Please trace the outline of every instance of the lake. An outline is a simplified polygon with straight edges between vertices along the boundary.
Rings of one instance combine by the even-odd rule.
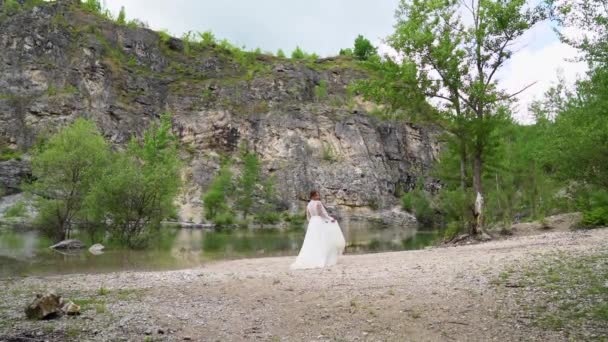
[[[146,250],[129,250],[121,248],[107,248],[102,255],[93,255],[88,250],[66,253],[55,251],[48,248],[53,243],[35,231],[17,232],[8,229],[0,230],[0,277],[81,273],[97,273],[129,270],[138,271],[173,270],[199,266],[207,262],[218,260],[275,256],[296,256],[304,237],[304,229],[279,230],[275,229],[239,229],[224,231],[211,231],[198,229],[176,228],[166,227]],[[433,243],[436,234],[429,232],[418,231],[414,228],[380,226],[365,222],[356,221],[344,223],[342,227],[347,243],[346,254],[421,249]]]

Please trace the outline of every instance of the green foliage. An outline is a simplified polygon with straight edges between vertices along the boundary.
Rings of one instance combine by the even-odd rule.
[[[206,218],[212,220],[221,213],[228,210],[227,195],[232,188],[232,173],[230,169],[231,165],[231,162],[227,162],[220,168],[219,172],[210,185],[206,193],[203,194],[202,199],[204,203],[205,215]]]
[[[307,55],[298,45],[292,52],[291,57],[292,59],[297,60],[302,60],[306,58],[307,56]]]
[[[166,30],[161,30],[156,32],[159,36],[159,39],[161,43],[166,44],[171,38],[171,34]]]
[[[2,14],[9,15],[13,15],[17,13],[21,10],[21,6],[19,2],[15,0],[5,0],[3,4],[2,13]]]
[[[204,32],[200,32],[198,33],[202,47],[208,47],[215,46],[217,42],[216,41],[215,35],[210,31],[206,31]]]
[[[38,224],[49,236],[58,240],[68,238],[74,222],[81,213],[83,200],[109,160],[109,147],[93,123],[82,119],[77,119],[74,123],[55,134],[49,141],[35,149],[32,158],[32,173],[36,180],[30,187],[30,191],[40,196],[37,205],[39,212],[37,220]]]
[[[427,228],[435,226],[436,214],[432,206],[432,204],[427,194],[422,190],[418,188],[406,193],[402,197],[402,208],[407,211],[412,212],[415,216],[420,226]]]
[[[281,49],[280,48],[277,52],[276,56],[280,58],[286,58],[285,52]]]
[[[170,114],[164,114],[159,125],[154,125],[146,131],[142,140],[132,139],[126,151],[115,154],[112,162],[92,188],[86,199],[87,209],[87,217],[94,222],[111,222],[109,227],[113,238],[131,247],[139,247],[146,243],[147,238],[151,231],[160,227],[161,220],[170,216],[175,210],[173,203],[181,185],[179,172],[181,164],[177,156],[177,147],[175,138],[171,132],[171,118]]]
[[[316,101],[320,101],[326,98],[328,93],[327,86],[327,81],[325,80],[321,80],[318,85],[316,85],[314,89]]]
[[[101,2],[98,0],[86,0],[82,1],[81,6],[83,9],[88,11],[92,13],[101,14],[102,8]]]
[[[0,143],[0,161],[5,161],[14,159],[19,160],[21,160],[23,153],[18,150],[13,149],[8,147],[9,146],[2,146]]]
[[[351,51],[344,51],[345,54],[350,53],[360,60],[368,60],[377,55],[377,48],[372,45],[370,41],[361,35],[359,35],[355,40],[354,45],[354,49]],[[341,50],[340,53],[342,55],[343,50]]]
[[[354,55],[354,53],[352,49],[351,48],[348,48],[344,49],[340,49],[339,54],[341,56],[349,56],[349,57]]]
[[[323,146],[322,155],[322,159],[329,162],[334,162],[338,159],[337,158],[336,154],[331,144],[328,144],[324,143]]]
[[[116,19],[116,23],[119,25],[126,25],[126,16],[125,7],[123,6],[122,5],[119,13]]]
[[[245,152],[242,157],[243,163],[242,171],[237,183],[238,187],[238,198],[236,202],[237,208],[242,212],[245,219],[247,218],[254,203],[255,199],[256,186],[259,182],[260,174],[260,163],[255,153]]]
[[[255,218],[258,223],[263,224],[275,224],[279,222],[281,218],[280,214],[278,212],[270,211],[262,211],[258,213],[256,213]]]
[[[23,201],[19,201],[9,208],[4,212],[4,217],[6,218],[25,217],[27,213],[27,210],[26,205]]]
[[[583,219],[582,221],[583,225],[591,227],[608,226],[608,191],[604,190],[600,190],[602,191],[597,191],[590,194],[588,204],[583,210]]]

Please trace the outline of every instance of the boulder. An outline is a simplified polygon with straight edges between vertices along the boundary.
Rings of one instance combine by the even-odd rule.
[[[53,318],[58,316],[63,312],[61,311],[62,305],[62,298],[54,293],[48,293],[44,295],[37,294],[35,299],[26,307],[25,312],[28,319],[38,319],[36,320]]]
[[[103,250],[106,248],[101,244],[94,244],[89,248],[89,252],[94,255],[98,255],[103,254]]]
[[[49,247],[52,249],[82,249],[86,247],[86,245],[82,242],[78,240],[72,239],[68,239],[70,240],[65,240],[58,243],[52,246]]]
[[[73,316],[74,315],[80,315],[80,306],[71,301],[67,303],[62,307],[63,314],[64,313],[67,315]]]

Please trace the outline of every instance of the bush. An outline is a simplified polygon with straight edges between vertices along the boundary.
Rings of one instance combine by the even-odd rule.
[[[174,137],[171,133],[171,123],[169,114],[162,115],[161,125],[155,125],[146,132],[142,141],[132,139],[127,150],[116,155],[104,174],[97,182],[86,199],[88,219],[92,222],[110,222],[110,230],[112,237],[130,247],[139,247],[145,242],[150,230],[160,227],[160,222],[175,212],[174,201],[180,186],[179,170],[181,165],[177,155],[177,149]]]
[[[306,54],[298,45],[295,50],[292,53],[291,58],[295,60],[300,60],[305,59],[307,55]]]
[[[120,11],[116,20],[116,23],[120,25],[126,25],[126,16],[125,7],[123,6],[122,5]]]
[[[359,35],[355,40],[353,53],[356,58],[360,60],[368,60],[373,56],[377,55],[377,48],[372,45],[370,41],[361,35]]]
[[[286,58],[285,52],[282,49],[278,49],[277,53],[277,57],[282,58]]]
[[[232,187],[232,173],[230,169],[230,162],[228,162],[224,165],[223,165],[215,179],[213,180],[206,193],[204,193],[202,197],[205,213],[205,217],[210,220],[212,220],[227,208],[227,194]]]
[[[92,13],[99,14],[101,14],[102,8],[102,6],[99,0],[86,0],[81,3],[82,8]]]
[[[432,207],[431,203],[424,191],[417,189],[413,190],[413,191],[406,193],[402,196],[402,208],[405,210],[413,213],[418,221],[420,225],[427,227],[431,227],[435,225],[436,216],[435,211]]]
[[[604,226],[608,225],[608,191],[598,191],[590,194],[587,208],[583,209],[583,218],[582,223],[584,226],[593,227]]]
[[[77,119],[73,124],[61,130],[49,139],[46,143],[35,148],[32,158],[32,173],[36,181],[29,186],[29,191],[41,197],[36,203],[40,214],[37,220],[39,227],[50,236],[58,240],[69,238],[73,223],[81,216],[85,197],[102,173],[109,160],[109,147],[92,122],[82,119]]]
[[[9,208],[4,212],[4,217],[7,218],[21,217],[25,217],[27,213],[27,209],[25,204],[23,201],[19,201]]]
[[[233,225],[236,222],[234,213],[229,211],[225,211],[217,214],[213,217],[212,222],[219,226]]]
[[[278,212],[270,211],[263,211],[255,215],[255,221],[261,224],[275,224],[279,222],[280,220],[280,215]]]
[[[351,48],[347,48],[345,49],[340,49],[339,54],[341,56],[353,56],[353,50]]]
[[[9,15],[13,15],[17,13],[21,10],[21,5],[15,0],[5,0],[3,5],[2,12],[4,14]]]
[[[314,89],[315,93],[315,97],[317,101],[320,101],[326,98],[328,93],[327,88],[327,81],[325,80],[321,80],[318,85],[316,85]]]
[[[203,32],[199,32],[198,34],[200,38],[200,43],[203,47],[214,46],[216,43],[216,39],[212,31],[207,31]]]

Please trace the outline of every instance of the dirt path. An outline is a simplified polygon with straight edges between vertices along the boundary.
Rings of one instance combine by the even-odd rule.
[[[189,338],[194,341],[238,341],[245,340],[278,341],[470,341],[566,340],[562,333],[549,331],[522,322],[515,313],[516,309],[504,305],[503,297],[493,282],[505,267],[530,262],[534,256],[560,250],[570,255],[593,253],[607,248],[608,228],[593,231],[557,232],[474,245],[404,252],[344,256],[337,266],[325,270],[287,271],[293,258],[269,258],[221,262],[194,269],[169,272],[126,272],[106,274],[39,277],[0,281],[2,292],[0,308],[0,336],[31,336],[46,340],[60,339],[89,340],[178,341]],[[68,298],[85,298],[89,301],[80,317],[44,322],[30,322],[23,319],[22,309],[32,296],[32,292],[54,289]]]

